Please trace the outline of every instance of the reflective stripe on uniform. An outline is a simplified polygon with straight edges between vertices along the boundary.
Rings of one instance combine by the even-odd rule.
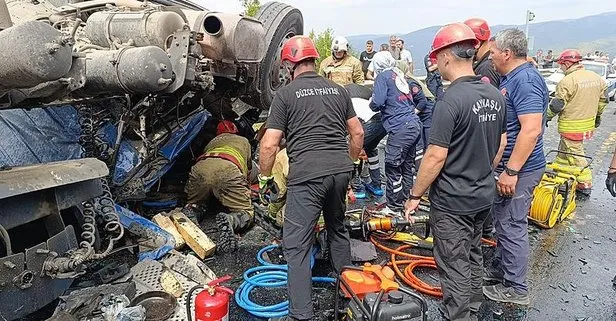
[[[240,169],[244,175],[248,173],[247,162],[242,156],[240,152],[233,148],[228,146],[217,147],[212,149],[205,152],[204,157],[216,157],[220,154],[227,154],[237,159],[238,163],[236,165],[240,166]]]
[[[577,120],[559,119],[558,128],[559,133],[582,133],[595,130],[595,117],[585,119]]]

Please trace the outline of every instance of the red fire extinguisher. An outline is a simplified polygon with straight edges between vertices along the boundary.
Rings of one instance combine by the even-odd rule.
[[[231,279],[231,276],[225,276],[209,282],[206,288],[202,286],[194,286],[188,293],[186,299],[186,312],[189,321],[229,321],[229,309],[230,297],[234,291],[219,284]],[[199,289],[204,289],[198,293],[194,300],[194,315],[191,309],[191,302],[192,294]]]

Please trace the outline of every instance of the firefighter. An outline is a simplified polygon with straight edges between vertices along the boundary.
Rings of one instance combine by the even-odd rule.
[[[278,90],[271,106],[264,135],[260,143],[260,163],[259,186],[262,199],[268,199],[275,183],[272,170],[282,137],[286,137],[286,143],[289,160],[289,172],[287,184],[286,205],[283,227],[283,253],[288,265],[287,289],[289,296],[289,315],[280,320],[310,320],[314,315],[311,297],[311,251],[314,240],[314,228],[322,211],[325,221],[333,268],[337,273],[345,266],[351,264],[350,241],[348,232],[344,224],[346,205],[345,199],[353,168],[353,161],[358,159],[363,144],[363,131],[347,91],[341,86],[319,76],[315,69],[315,62],[319,55],[311,39],[305,36],[294,36],[285,43],[281,52],[282,65],[290,72],[292,80],[288,85]]]
[[[574,154],[584,155],[584,141],[592,138],[594,130],[601,124],[601,115],[608,102],[607,93],[607,86],[604,80],[594,72],[586,70],[581,63],[582,55],[578,50],[568,49],[561,53],[557,62],[566,76],[558,84],[556,88],[556,95],[550,102],[548,112],[548,121],[558,114],[558,130],[561,136],[558,150]],[[587,159],[581,157],[559,153],[555,161],[560,164],[582,168],[588,165]],[[592,174],[590,169],[586,167],[578,177],[578,183],[577,190],[585,194],[589,194],[592,188]]]
[[[364,75],[361,62],[356,58],[349,54],[348,42],[346,38],[340,36],[333,39],[331,47],[331,55],[323,60],[320,65],[319,74],[324,77],[342,86],[353,83],[360,84],[364,84]]]
[[[442,76],[438,70],[438,66],[436,60],[429,57],[427,54],[424,59],[424,65],[427,73],[425,81],[427,87],[431,93],[435,96],[435,100],[440,99],[444,93],[444,89],[442,81]]]
[[[237,247],[237,238],[235,234],[251,227],[253,222],[254,210],[251,200],[251,195],[247,177],[249,170],[247,165],[251,163],[251,146],[247,139],[238,135],[238,129],[234,123],[225,119],[217,125],[217,136],[208,143],[202,155],[198,158],[196,163],[191,169],[185,191],[188,197],[188,203],[199,205],[210,201],[213,196],[227,211],[216,215],[216,221],[220,231],[217,247],[221,252],[228,253],[234,251]]]
[[[402,71],[396,67],[396,62],[389,52],[378,52],[373,58],[372,64],[374,69],[375,79],[371,101],[369,106],[374,111],[380,111],[383,125],[388,134],[385,158],[385,172],[387,179],[386,189],[387,209],[392,212],[401,212],[408,193],[413,184],[413,177],[415,164],[416,146],[421,143],[421,133],[422,129],[419,118],[415,113],[415,108],[411,91]]]
[[[498,163],[505,140],[505,100],[498,90],[482,81],[472,70],[472,63],[476,41],[472,30],[463,23],[454,23],[441,28],[435,36],[430,55],[438,60],[438,67],[445,79],[452,82],[442,98],[437,99],[433,120],[434,127],[429,140],[429,146],[420,167],[416,182],[411,191],[404,191],[410,195],[405,207],[405,213],[408,220],[413,221],[411,213],[417,209],[422,196],[430,187],[430,223],[434,238],[434,256],[439,273],[443,294],[443,301],[440,309],[445,319],[453,321],[464,321],[476,319],[470,312],[478,310],[483,300],[482,289],[482,260],[480,240],[484,220],[491,209],[496,189],[493,173],[494,164]]]
[[[429,134],[432,122],[432,115],[435,102],[435,98],[428,88],[423,82],[412,75],[412,73],[408,72],[408,67],[403,61],[398,61],[397,66],[402,70],[409,85],[415,107],[416,114],[418,115],[422,125],[422,145],[418,147],[417,151],[416,161],[420,160],[427,146]]]
[[[491,32],[488,23],[484,19],[476,18],[472,18],[465,21],[464,23],[472,29],[476,38],[479,42],[474,60],[473,69],[476,75],[482,76],[487,81],[495,87],[499,89],[500,80],[500,76],[496,70],[490,58],[490,38]]]

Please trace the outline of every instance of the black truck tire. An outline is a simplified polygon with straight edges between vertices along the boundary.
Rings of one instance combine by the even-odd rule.
[[[287,4],[279,2],[268,2],[261,7],[255,18],[262,22],[266,32],[265,36],[267,51],[260,65],[258,77],[258,88],[260,91],[260,95],[253,100],[259,109],[269,109],[276,91],[285,85],[290,80],[281,73],[281,67],[280,54],[282,47],[287,40],[293,36],[303,34],[304,29],[303,17],[300,11],[296,8]]]

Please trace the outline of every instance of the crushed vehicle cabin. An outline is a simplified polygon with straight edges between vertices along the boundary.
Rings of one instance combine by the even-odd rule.
[[[281,65],[278,54],[285,40],[303,32],[303,18],[299,10],[283,3],[270,2],[263,5],[255,18],[222,12],[213,12],[186,0],[161,0],[142,2],[135,0],[94,0],[88,1],[42,0],[34,1],[0,0],[0,104],[1,134],[0,154],[0,310],[4,319],[11,320],[24,316],[50,303],[67,289],[74,278],[84,273],[84,264],[107,256],[125,233],[115,203],[175,207],[177,197],[162,197],[152,194],[166,174],[186,175],[189,168],[182,159],[204,145],[202,134],[210,117],[235,119],[242,134],[252,140],[255,134],[251,126],[269,106],[277,89],[289,81],[289,76]],[[240,100],[245,108],[236,108]]]

